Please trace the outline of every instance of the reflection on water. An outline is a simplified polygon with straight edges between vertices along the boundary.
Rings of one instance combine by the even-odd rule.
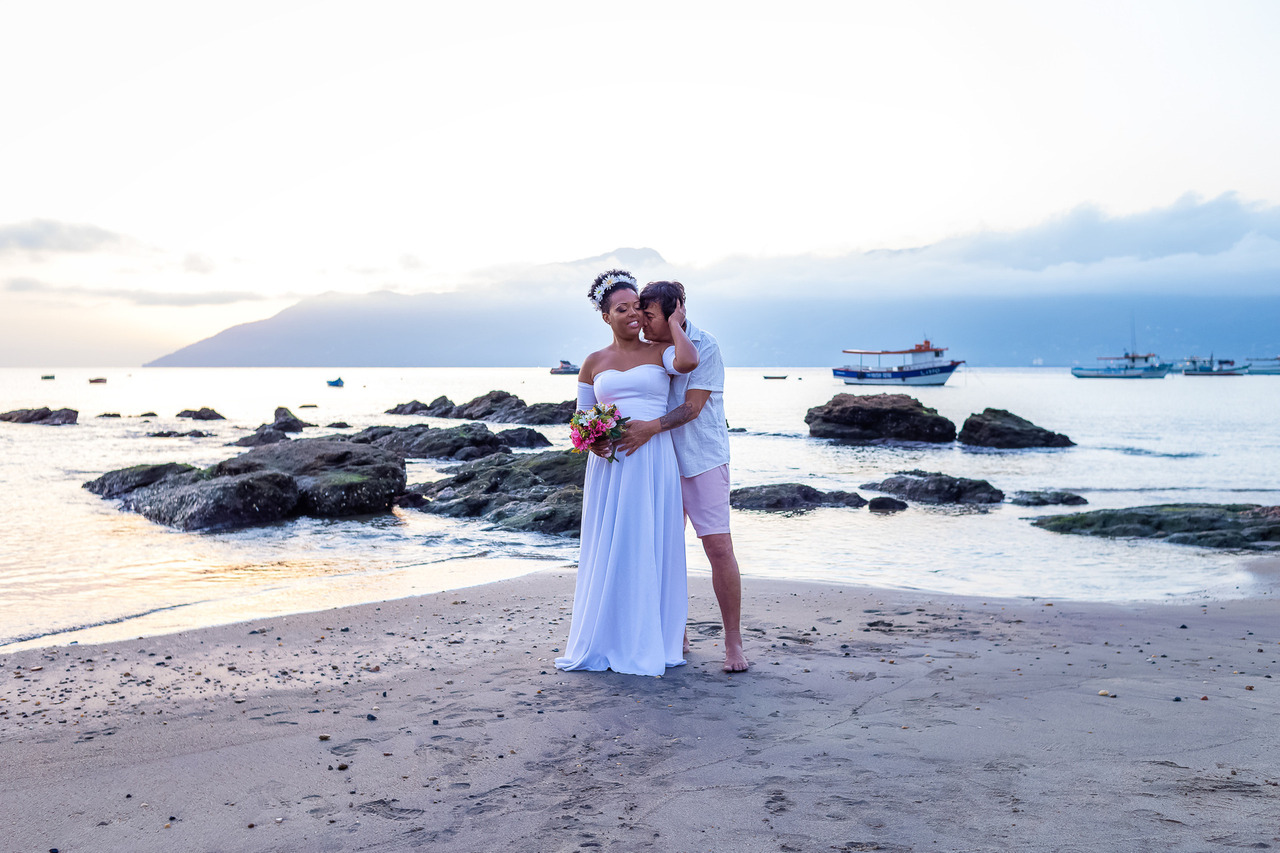
[[[47,405],[80,409],[80,425],[60,428],[0,425],[0,641],[131,617],[114,628],[128,635],[392,597],[477,582],[498,563],[506,573],[575,561],[577,540],[506,533],[410,510],[357,519],[294,521],[236,532],[192,535],[159,527],[85,491],[80,484],[114,468],[171,460],[205,467],[240,451],[225,445],[271,418],[278,404],[319,425],[344,420],[352,427],[311,429],[307,435],[349,433],[371,425],[457,422],[382,414],[394,404],[446,395],[458,403],[501,387],[533,403],[569,399],[575,383],[539,369],[343,369],[344,390],[323,385],[333,370],[137,370],[108,373],[108,384],[91,386],[74,371],[59,371],[57,383],[39,382],[38,371],[0,370],[2,410]],[[877,393],[836,383],[826,369],[788,370],[788,381],[764,381],[760,370],[732,369],[727,377],[726,408],[731,425],[747,430],[732,436],[734,485],[801,482],[823,489],[858,490],[896,471],[920,469],[988,480],[1003,490],[1066,489],[1084,494],[1093,508],[1172,502],[1280,503],[1280,378],[1254,377],[1217,385],[1174,377],[1158,383],[1092,383],[1054,370],[967,370],[943,387],[909,391],[957,423],[985,407],[1006,408],[1077,441],[1075,449],[1006,452],[947,445],[847,445],[808,438],[803,414],[837,393]],[[1100,600],[1164,600],[1258,594],[1260,583],[1235,553],[1058,535],[1032,527],[1026,519],[1066,509],[1001,506],[979,509],[914,505],[902,513],[881,516],[864,510],[824,509],[793,517],[735,511],[734,538],[745,574],[997,596],[1040,596]],[[146,432],[192,429],[179,409],[213,407],[229,419],[196,424],[212,438],[150,439]],[[410,484],[443,477],[432,463],[414,460],[408,464]],[[700,546],[689,536],[691,570],[707,571]],[[569,446],[562,427],[541,428],[560,449]],[[123,418],[97,419],[102,412],[121,412]]]

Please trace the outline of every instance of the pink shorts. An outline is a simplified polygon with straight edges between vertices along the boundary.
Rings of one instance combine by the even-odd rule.
[[[711,534],[730,533],[729,516],[729,497],[730,491],[729,468],[726,464],[691,477],[681,477],[682,497],[685,515],[691,521],[698,539]]]

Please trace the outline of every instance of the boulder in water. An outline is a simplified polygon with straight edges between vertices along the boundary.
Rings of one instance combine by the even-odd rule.
[[[1074,442],[1066,436],[1040,427],[1021,417],[1002,409],[986,408],[983,412],[970,415],[964,423],[958,437],[959,442],[968,445],[1007,449],[1034,448],[1058,448],[1075,446]]]
[[[730,492],[730,505],[738,509],[790,512],[801,512],[820,507],[860,507],[867,505],[867,500],[856,493],[840,491],[824,492],[804,484],[794,483],[783,483],[739,488]]]
[[[20,409],[0,414],[0,421],[39,425],[73,425],[77,423],[79,411],[67,408],[56,410],[51,410],[45,407],[35,409]]]
[[[809,409],[805,418],[812,437],[837,439],[855,442],[866,442],[892,440],[937,443],[952,442],[957,433],[952,422],[908,395],[890,394],[856,395],[842,393],[834,396],[827,404]]]
[[[1004,493],[985,480],[952,477],[941,473],[912,470],[897,473],[893,476],[882,481],[862,484],[861,488],[870,489],[922,503],[951,503],[984,504],[1001,503],[1004,499]]]
[[[188,418],[196,420],[225,420],[224,416],[209,407],[204,407],[197,410],[184,410],[178,413],[176,417],[183,418]]]

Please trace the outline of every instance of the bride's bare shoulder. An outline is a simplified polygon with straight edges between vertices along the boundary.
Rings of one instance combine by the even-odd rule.
[[[588,384],[593,384],[593,377],[600,369],[605,360],[607,349],[603,349],[591,353],[585,358],[580,368],[579,377],[579,381]]]

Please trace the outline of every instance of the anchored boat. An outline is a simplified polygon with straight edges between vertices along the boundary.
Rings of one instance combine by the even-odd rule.
[[[1215,359],[1212,355],[1208,358],[1198,357],[1191,357],[1187,358],[1181,372],[1186,376],[1240,376],[1251,372],[1251,365],[1245,365],[1237,366],[1234,360]]]
[[[1169,362],[1161,362],[1156,354],[1138,354],[1126,352],[1123,356],[1115,357],[1098,357],[1099,360],[1110,363],[1095,368],[1075,367],[1071,369],[1072,376],[1081,378],[1162,379],[1169,373],[1173,365]]]
[[[567,360],[561,359],[558,366],[550,369],[550,373],[556,375],[577,375],[580,371],[580,367]]]
[[[1272,358],[1247,358],[1249,375],[1280,375],[1280,356]]]
[[[862,360],[856,365],[833,368],[833,375],[850,385],[909,385],[924,386],[943,385],[964,361],[947,359],[942,356],[947,348],[935,347],[930,340],[926,339],[910,349],[895,351],[882,351],[847,349],[842,352],[864,356],[876,356],[876,365],[871,365]],[[906,356],[901,364],[886,367],[882,363],[883,356]]]

